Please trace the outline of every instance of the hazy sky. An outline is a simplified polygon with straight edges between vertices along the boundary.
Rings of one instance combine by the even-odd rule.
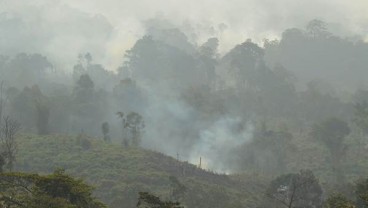
[[[98,60],[111,67],[115,67],[120,64],[123,52],[133,44],[136,39],[144,34],[144,21],[151,18],[165,18],[184,29],[190,38],[200,43],[210,36],[217,36],[220,40],[220,51],[226,51],[235,44],[240,43],[249,38],[261,42],[263,38],[274,38],[279,36],[284,29],[292,27],[303,27],[309,20],[317,18],[330,23],[333,30],[339,33],[357,33],[363,35],[368,32],[368,1],[364,0],[232,0],[123,0],[37,0],[30,1],[25,0],[0,0],[0,12],[6,12],[20,17],[28,28],[27,30],[14,30],[14,32],[25,34],[21,36],[17,35],[10,39],[30,37],[38,40],[31,45],[23,43],[29,52],[33,50],[48,53],[53,57],[60,53],[60,59],[70,60],[76,53],[90,51],[95,54]],[[0,46],[6,43],[0,41]]]

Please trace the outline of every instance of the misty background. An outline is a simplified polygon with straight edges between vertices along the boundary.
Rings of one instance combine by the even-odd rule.
[[[243,170],[255,166],[265,172],[277,169],[282,171],[287,155],[279,155],[286,148],[292,149],[288,142],[295,135],[305,135],[310,126],[329,117],[334,116],[348,121],[352,120],[353,104],[367,98],[368,60],[367,28],[368,24],[368,3],[364,1],[297,1],[289,0],[277,1],[236,0],[226,1],[153,1],[144,0],[132,2],[111,0],[105,1],[71,1],[65,0],[31,1],[4,1],[0,2],[0,79],[3,83],[6,103],[3,111],[22,123],[24,132],[39,132],[41,119],[47,117],[45,133],[60,134],[85,134],[102,139],[101,125],[108,121],[112,142],[121,143],[125,133],[116,112],[136,112],[143,117],[145,125],[142,132],[142,146],[165,153],[181,160],[197,164],[202,156],[204,167],[219,172],[229,172]],[[256,136],[275,139],[267,148],[253,141]],[[268,132],[266,136],[258,135],[260,131]]]

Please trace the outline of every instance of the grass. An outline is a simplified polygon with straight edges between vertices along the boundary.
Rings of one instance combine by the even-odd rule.
[[[58,135],[43,136],[29,135],[21,135],[18,139],[18,149],[16,169],[20,171],[43,173],[47,174],[58,168],[63,168],[71,175],[83,179],[96,188],[94,194],[112,208],[135,207],[139,191],[149,191],[165,199],[169,199],[172,188],[170,185],[169,176],[175,176],[186,186],[188,191],[182,196],[181,202],[191,207],[229,207],[234,206],[234,202],[240,206],[247,207],[255,206],[260,195],[255,192],[261,189],[265,183],[258,183],[253,179],[240,178],[208,172],[186,162],[180,162],[173,158],[157,152],[136,148],[125,148],[120,145],[108,144],[102,141],[84,136],[77,137]]]

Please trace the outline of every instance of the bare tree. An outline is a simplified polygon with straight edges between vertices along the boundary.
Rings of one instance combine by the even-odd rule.
[[[6,160],[6,165],[10,173],[13,169],[14,163],[16,159],[17,146],[15,138],[16,133],[17,134],[21,127],[19,123],[17,121],[13,120],[8,116],[3,118],[3,123],[1,127],[1,139],[0,137],[1,146],[3,153],[4,156]]]

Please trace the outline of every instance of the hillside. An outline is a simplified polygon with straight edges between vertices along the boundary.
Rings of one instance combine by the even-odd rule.
[[[200,169],[193,165],[186,162],[181,162],[157,152],[142,149],[130,148],[124,148],[119,145],[107,144],[100,140],[90,138],[83,136],[71,137],[58,135],[46,136],[22,135],[18,140],[19,149],[17,159],[17,170],[29,172],[49,173],[58,168],[64,168],[67,173],[85,180],[90,184],[96,187],[95,195],[111,207],[116,208],[135,207],[139,191],[149,191],[165,199],[169,199],[173,190],[169,177],[174,176],[185,186],[187,191],[181,197],[180,201],[191,207],[253,207],[257,204],[267,180],[262,179],[258,176],[237,178],[213,173]]]

